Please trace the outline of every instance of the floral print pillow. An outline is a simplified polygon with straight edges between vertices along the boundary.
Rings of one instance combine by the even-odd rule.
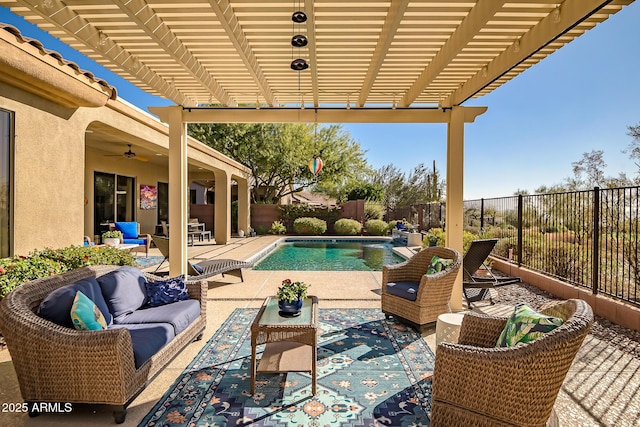
[[[184,274],[176,277],[167,279],[150,282],[145,282],[146,289],[149,300],[149,306],[153,307],[168,304],[182,300],[187,300],[189,297],[184,280]]]
[[[512,347],[518,344],[528,343],[555,329],[563,324],[563,319],[545,315],[537,312],[524,303],[520,303],[516,305],[513,313],[508,320],[497,342],[496,347]]]

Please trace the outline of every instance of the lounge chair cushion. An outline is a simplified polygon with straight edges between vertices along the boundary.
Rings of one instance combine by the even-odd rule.
[[[123,239],[138,239],[138,222],[115,222],[115,226],[116,230],[121,231],[123,235]]]
[[[141,270],[130,266],[123,266],[97,278],[108,307],[114,318],[117,318],[131,313],[144,305],[147,301],[146,286],[145,288],[146,280]]]
[[[201,274],[203,274],[204,270],[200,265],[193,263],[189,262],[189,264],[198,275]]]
[[[174,334],[177,335],[189,326],[200,314],[200,304],[198,300],[190,299],[156,307],[147,307],[136,311],[126,316],[114,319],[117,324],[137,324],[160,323],[167,323],[172,325],[174,329]]]
[[[95,278],[89,277],[61,287],[51,292],[41,303],[38,309],[37,314],[41,317],[62,326],[70,328],[74,328],[70,313],[77,291],[80,291],[92,301],[93,301],[100,310],[104,318],[107,325],[112,324],[113,319],[98,282]]]
[[[184,282],[184,274],[176,277],[163,280],[152,281],[145,283],[149,306],[154,307],[189,299],[189,295]]]
[[[386,284],[386,293],[397,296],[412,301],[416,301],[418,289],[421,282],[390,282]]]
[[[563,324],[562,319],[547,315],[537,312],[524,303],[520,303],[515,306],[514,311],[508,320],[497,342],[496,347],[512,347],[520,343],[524,344],[532,341],[555,329]]]
[[[437,256],[433,256],[431,260],[430,265],[428,266],[426,274],[435,274],[440,272],[444,270],[448,267],[453,263],[453,259],[447,259],[441,258]]]
[[[77,291],[70,313],[74,327],[78,330],[103,330],[107,328],[106,321],[100,310],[93,301],[92,301],[85,295],[81,291]]]
[[[128,329],[131,336],[134,358],[134,364],[136,369],[143,365],[147,360],[155,354],[175,337],[174,328],[169,323],[148,323],[144,324],[114,324],[108,329],[115,329],[124,328]]]

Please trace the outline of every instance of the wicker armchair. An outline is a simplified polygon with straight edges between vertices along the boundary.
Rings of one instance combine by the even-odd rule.
[[[541,312],[566,320],[564,324],[543,337],[529,343],[509,348],[496,348],[495,345],[507,319],[479,314],[472,312],[465,315],[461,327],[458,344],[442,343],[437,347],[435,367],[432,388],[432,407],[431,426],[545,426],[551,415],[557,395],[568,371],[593,321],[593,314],[590,306],[582,300],[573,299],[547,306]]]
[[[381,297],[382,311],[387,315],[393,315],[407,322],[419,327],[436,321],[438,316],[443,313],[450,312],[449,304],[455,280],[462,263],[462,256],[453,249],[441,247],[428,247],[415,254],[411,259],[399,264],[383,267],[382,276],[382,292]],[[393,282],[420,282],[415,301],[388,293],[387,284]],[[443,271],[435,274],[427,275],[426,271],[434,255],[444,258],[453,260],[453,264]]]

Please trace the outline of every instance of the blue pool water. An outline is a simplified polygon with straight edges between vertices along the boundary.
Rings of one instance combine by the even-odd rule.
[[[392,252],[393,243],[388,240],[354,240],[342,241],[322,240],[318,241],[308,240],[301,241],[287,241],[280,244],[271,252],[254,265],[253,270],[285,270],[340,271],[381,271],[383,265],[389,265],[404,262],[403,258]]]

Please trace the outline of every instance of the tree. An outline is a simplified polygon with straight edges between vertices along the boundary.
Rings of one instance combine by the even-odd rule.
[[[604,152],[601,150],[593,150],[589,153],[583,153],[582,159],[571,164],[573,169],[575,190],[582,189],[592,188],[596,186],[605,186],[605,178],[604,169],[607,165],[604,161],[603,156]]]
[[[628,126],[628,130],[627,135],[632,137],[632,141],[627,148],[622,152],[630,155],[630,158],[635,160],[635,164],[638,168],[638,172],[640,175],[640,164],[637,162],[640,161],[640,123],[634,126]]]
[[[347,193],[347,200],[353,200],[364,199],[369,201],[373,201],[382,202],[384,199],[384,190],[381,185],[367,182],[364,182],[352,189]]]
[[[434,161],[431,172],[423,163],[418,164],[408,176],[401,172],[398,168],[391,164],[384,166],[377,171],[374,182],[384,188],[384,204],[386,208],[404,207],[419,204],[438,201],[442,199],[444,185],[438,172]]]
[[[340,193],[347,183],[361,175],[368,168],[362,149],[340,125],[332,125],[319,127],[309,124],[262,124],[190,124],[188,128],[189,134],[193,137],[250,168],[254,179],[254,184],[251,195],[253,202],[263,202],[274,203],[284,196],[312,186],[325,190],[327,194],[332,195]],[[307,165],[309,158],[321,157],[324,165],[322,170],[316,177],[309,171]]]

